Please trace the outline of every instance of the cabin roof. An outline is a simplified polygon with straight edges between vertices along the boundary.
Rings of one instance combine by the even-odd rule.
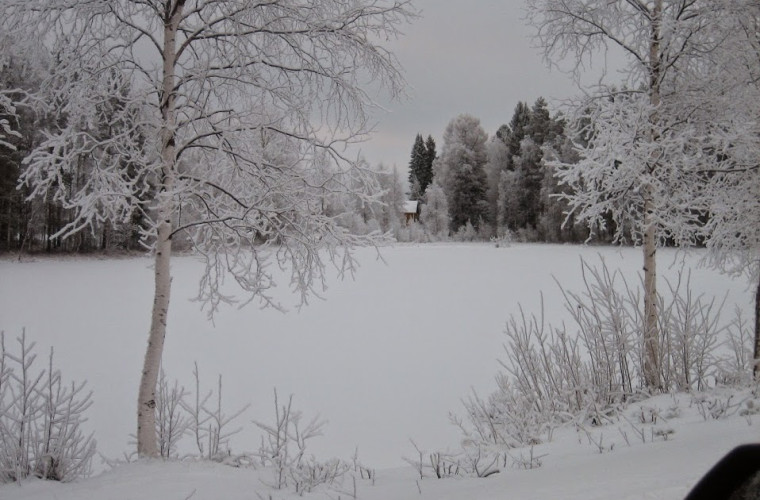
[[[405,201],[403,207],[404,214],[405,213],[417,213],[418,209],[419,202],[417,201]]]

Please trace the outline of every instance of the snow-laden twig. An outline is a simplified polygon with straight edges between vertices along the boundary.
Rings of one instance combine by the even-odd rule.
[[[25,331],[17,340],[19,350],[15,353],[6,348],[4,333],[0,332],[0,482],[20,481],[28,477],[33,477],[61,481],[70,481],[89,474],[92,459],[95,453],[95,440],[84,432],[85,413],[92,404],[91,393],[85,393],[85,383],[64,384],[60,371],[54,367],[52,347],[46,369],[37,369],[35,363],[37,356],[34,352],[35,342],[28,342]]]

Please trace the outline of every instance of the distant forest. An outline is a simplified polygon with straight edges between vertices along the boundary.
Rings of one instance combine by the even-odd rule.
[[[591,228],[575,224],[563,196],[568,188],[558,184],[551,161],[572,162],[578,158],[573,142],[581,139],[567,136],[565,121],[560,114],[551,115],[545,100],[540,98],[531,106],[524,102],[517,103],[510,121],[489,138],[477,118],[467,115],[454,117],[444,131],[440,153],[432,136],[416,135],[412,145],[407,185],[399,171],[381,165],[367,169],[375,178],[376,193],[373,201],[351,195],[330,194],[320,208],[326,216],[336,218],[342,226],[360,235],[376,231],[388,233],[400,241],[484,240],[505,238],[522,241],[562,242],[610,241],[615,231],[614,221]],[[71,232],[76,210],[64,199],[51,193],[34,193],[23,175],[28,156],[42,140],[58,128],[68,126],[64,119],[41,116],[19,106],[12,118],[16,133],[7,137],[6,145],[0,144],[0,252],[76,252],[141,250],[141,239],[152,237],[147,233],[149,213],[134,209],[121,220],[96,220],[76,229],[75,234],[64,239],[58,235],[63,231]],[[37,69],[20,56],[11,59],[2,72],[0,88],[7,93],[17,91],[19,101],[25,91],[34,91]],[[90,177],[98,175],[100,156],[79,154],[54,182],[73,193],[86,185]],[[102,109],[93,110],[91,122],[82,125],[86,133],[97,137],[115,133],[114,126],[129,130],[131,123],[112,123],[110,116],[120,105],[117,97]],[[417,221],[407,221],[402,211],[406,200],[418,200],[420,208]],[[189,243],[178,238],[174,245],[180,249]],[[119,159],[125,163],[129,174],[129,157]],[[153,186],[147,185],[143,191],[148,194]]]

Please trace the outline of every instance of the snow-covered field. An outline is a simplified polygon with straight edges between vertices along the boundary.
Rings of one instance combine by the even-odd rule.
[[[672,440],[639,446],[619,446],[603,456],[571,433],[554,445],[540,470],[505,472],[487,480],[425,480],[417,486],[411,466],[394,470],[416,454],[408,439],[429,450],[458,446],[459,433],[449,422],[448,411],[460,412],[461,400],[473,388],[484,395],[492,389],[502,345],[502,325],[521,303],[527,312],[537,311],[542,291],[547,320],[558,323],[564,316],[555,278],[568,289],[580,289],[580,257],[596,263],[600,256],[634,283],[642,259],[638,249],[516,244],[506,249],[484,244],[450,245],[396,246],[382,251],[385,262],[378,261],[373,250],[360,251],[361,268],[355,280],[331,280],[322,300],[313,300],[307,307],[284,314],[273,310],[223,308],[210,323],[199,304],[188,300],[196,294],[201,265],[191,257],[176,258],[164,367],[170,377],[190,386],[194,360],[199,363],[202,384],[210,389],[222,373],[224,402],[229,412],[252,403],[238,423],[246,429],[233,439],[233,452],[257,449],[259,437],[251,420],[272,421],[272,388],[282,395],[295,394],[294,405],[308,416],[319,414],[329,421],[324,437],[315,440],[308,450],[321,458],[350,458],[357,447],[362,463],[379,470],[375,486],[359,484],[360,498],[680,498],[706,467],[734,445],[760,437],[758,425],[741,418],[704,423],[695,416],[683,420]],[[102,454],[116,459],[127,449],[135,423],[134,408],[152,298],[152,278],[149,258],[38,258],[26,263],[0,259],[0,329],[13,338],[24,328],[42,352],[55,345],[57,364],[68,379],[88,379],[95,403],[88,414]],[[79,484],[54,487],[40,484],[0,488],[0,498],[137,498],[141,487],[153,498],[210,498],[256,498],[252,488],[264,488],[255,472],[208,464],[139,464],[132,464]],[[692,269],[692,287],[707,295],[728,296],[724,315],[728,318],[735,303],[749,312],[752,296],[745,283],[696,266],[700,255],[660,251],[660,276],[674,276],[683,259]],[[285,304],[295,304],[284,277],[278,295]]]

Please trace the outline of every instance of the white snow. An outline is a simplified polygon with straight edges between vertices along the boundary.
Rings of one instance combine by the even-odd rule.
[[[357,498],[364,500],[462,500],[514,499],[525,500],[600,500],[613,498],[617,500],[681,500],[693,484],[724,454],[737,444],[758,440],[757,417],[751,426],[742,418],[704,422],[691,418],[670,422],[676,431],[670,440],[644,444],[634,443],[629,447],[622,444],[611,452],[600,454],[570,430],[556,438],[556,442],[541,446],[537,453],[547,453],[542,468],[530,470],[507,470],[486,479],[458,478],[420,480],[411,467],[377,471],[376,481],[358,480],[356,484]],[[291,491],[269,489],[264,485],[272,480],[270,471],[233,468],[218,464],[190,462],[139,462],[121,466],[93,478],[70,484],[36,481],[19,486],[15,484],[0,486],[0,498],[7,500],[25,500],[55,498],[59,500],[128,500],[137,498],[152,499],[237,500],[302,498]],[[352,498],[354,484],[348,478],[339,491],[318,491],[304,496],[316,499]],[[689,396],[679,395],[687,402]]]
[[[406,200],[408,201],[404,201],[403,210],[404,213],[409,214],[413,214],[417,213],[418,209],[418,205],[419,203],[418,201],[410,200],[412,201]]]
[[[542,468],[530,471],[508,471],[486,480],[424,480],[417,485],[413,468],[403,465],[402,456],[414,457],[410,437],[423,449],[434,450],[458,446],[459,432],[448,422],[448,411],[461,412],[461,400],[473,388],[483,395],[491,391],[503,342],[502,327],[521,302],[527,312],[537,312],[542,291],[548,321],[557,322],[564,316],[554,277],[567,288],[580,288],[580,256],[595,263],[600,255],[633,283],[641,264],[639,249],[517,244],[507,248],[484,244],[399,246],[382,250],[385,263],[376,259],[374,250],[360,251],[361,268],[355,280],[331,281],[324,298],[296,311],[284,273],[278,296],[293,309],[285,315],[273,310],[224,308],[210,323],[198,303],[187,300],[195,295],[201,266],[193,257],[175,258],[173,268],[174,279],[164,363],[167,373],[189,387],[194,360],[199,362],[202,384],[211,389],[220,373],[224,376],[224,402],[229,412],[252,402],[252,406],[238,423],[246,428],[233,442],[233,452],[257,449],[259,436],[250,420],[271,421],[273,387],[282,395],[295,394],[294,405],[308,416],[319,414],[330,421],[323,436],[308,449],[320,458],[350,458],[357,446],[362,463],[379,470],[376,485],[359,482],[360,498],[634,498],[679,499],[704,471],[735,444],[757,439],[760,433],[743,418],[706,422],[687,418],[670,441],[637,446],[617,445],[614,451],[602,455],[574,436],[556,440]],[[135,420],[134,409],[152,298],[150,258],[36,258],[32,262],[0,261],[0,328],[12,339],[24,328],[42,352],[55,345],[57,363],[67,379],[88,380],[96,402],[88,414],[102,454],[115,459],[127,450]],[[73,485],[33,484],[0,487],[0,498],[138,498],[194,498],[255,498],[254,489],[265,498],[286,498],[286,493],[266,490],[257,472],[209,464],[138,462]],[[659,253],[660,276],[673,276],[683,258],[692,268],[693,288],[710,296],[729,295],[724,313],[727,320],[735,303],[749,312],[752,296],[745,283],[696,266],[701,255],[665,250]]]

